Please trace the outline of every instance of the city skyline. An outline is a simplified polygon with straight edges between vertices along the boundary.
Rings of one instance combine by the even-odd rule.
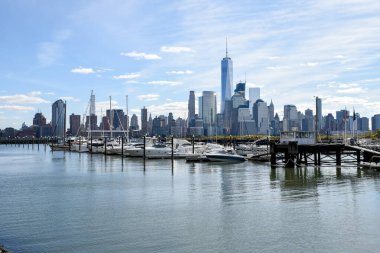
[[[4,38],[1,43],[0,52],[2,56],[0,75],[0,129],[7,127],[20,128],[23,121],[31,125],[33,113],[40,112],[51,122],[51,104],[58,99],[67,100],[67,114],[84,114],[92,89],[97,96],[96,109],[99,116],[109,108],[109,95],[113,98],[112,105],[114,109],[125,109],[125,95],[129,96],[129,115],[139,115],[143,106],[158,115],[172,112],[175,117],[187,118],[188,92],[194,89],[197,98],[204,91],[216,91],[218,113],[220,101],[220,62],[225,54],[225,38],[228,37],[228,55],[234,62],[233,88],[241,80],[247,80],[247,88],[260,87],[262,99],[268,103],[273,100],[276,112],[282,117],[284,104],[295,104],[300,112],[308,108],[315,110],[314,95],[323,99],[323,116],[340,110],[353,108],[363,116],[371,117],[380,112],[380,103],[376,101],[380,94],[378,86],[380,79],[378,71],[380,60],[378,41],[380,41],[380,4],[369,1],[339,3],[335,1],[320,1],[312,3],[252,2],[229,3],[212,1],[201,2],[181,1],[165,4],[135,1],[92,2],[80,1],[69,1],[62,3],[49,3],[42,0],[39,5],[17,1],[0,3],[0,20],[3,25],[1,29]]]

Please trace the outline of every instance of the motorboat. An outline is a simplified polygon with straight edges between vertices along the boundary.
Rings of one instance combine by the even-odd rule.
[[[247,160],[247,158],[243,156],[237,154],[233,149],[227,148],[224,148],[220,149],[215,149],[210,152],[208,152],[204,154],[209,161],[222,162],[243,162]]]

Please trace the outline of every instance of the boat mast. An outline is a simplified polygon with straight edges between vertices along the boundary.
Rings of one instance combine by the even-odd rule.
[[[112,133],[113,123],[113,119],[111,101],[111,96],[109,96],[110,113],[110,120],[109,118],[110,122],[110,136],[112,139]]]
[[[128,95],[126,95],[126,122],[127,138],[127,142],[129,142],[129,117],[128,113],[129,115],[128,110]]]

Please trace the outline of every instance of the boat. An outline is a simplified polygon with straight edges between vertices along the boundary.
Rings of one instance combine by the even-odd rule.
[[[208,153],[206,153],[204,154],[209,161],[216,162],[243,162],[247,160],[247,158],[243,156],[236,154],[236,153],[233,149],[227,148],[223,148],[221,149],[215,149]]]

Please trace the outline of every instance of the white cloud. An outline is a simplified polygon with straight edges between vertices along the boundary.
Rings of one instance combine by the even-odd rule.
[[[363,93],[367,90],[365,90],[361,87],[351,87],[353,88],[339,89],[338,88],[337,93],[346,94],[356,94]]]
[[[181,84],[181,82],[173,81],[166,81],[160,80],[162,81],[152,81],[148,82],[148,84],[155,85],[163,85],[176,86]]]
[[[42,98],[38,97],[35,95],[28,95],[19,94],[15,95],[5,96],[0,96],[0,102],[3,103],[14,103],[33,104],[46,103],[50,103],[50,102]]]
[[[17,111],[33,111],[36,110],[32,107],[27,106],[11,105],[0,105],[0,109],[3,109]]]
[[[152,116],[161,115],[168,115],[169,112],[172,112],[175,117],[181,117],[185,119],[186,119],[187,115],[187,110],[188,102],[186,101],[178,101],[176,102],[168,102],[163,104],[153,105],[147,107],[148,111],[148,113],[152,112]]]
[[[318,62],[308,62],[300,64],[300,66],[311,67],[315,67],[321,64]]]
[[[125,53],[121,53],[122,56],[125,56],[138,60],[142,59],[147,60],[158,60],[162,59],[159,55],[155,54],[147,54],[147,53],[132,51],[134,52]]]
[[[182,70],[184,71],[178,70],[180,71],[169,71],[165,73],[169,74],[182,75],[187,74],[191,74],[194,72],[190,70]]]
[[[63,96],[58,98],[61,99],[64,101],[68,101],[79,102],[80,100],[80,99],[72,97],[73,96]]]
[[[171,46],[163,46],[159,49],[163,52],[170,53],[177,53],[188,52],[192,52],[195,50],[191,50],[193,49],[187,47]]]
[[[127,81],[126,82],[126,83],[131,84],[136,84],[141,82],[134,80],[129,80]]]
[[[141,74],[139,73],[130,73],[128,74],[121,75],[115,76],[112,77],[115,79],[132,79],[141,77]]]
[[[84,75],[96,73],[96,71],[94,69],[90,68],[85,68],[80,66],[80,67],[72,69],[71,71],[72,73],[81,74],[86,74]]]
[[[158,100],[160,96],[159,94],[147,94],[143,95],[140,95],[136,97],[140,100],[147,101],[151,101]]]

